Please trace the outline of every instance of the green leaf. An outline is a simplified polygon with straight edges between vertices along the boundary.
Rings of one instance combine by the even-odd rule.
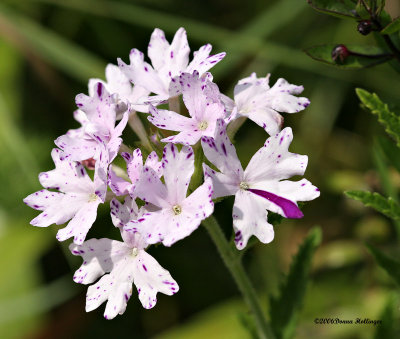
[[[392,58],[390,55],[386,54],[384,50],[378,47],[374,46],[367,46],[345,45],[350,52],[362,54],[366,56],[351,55],[347,56],[342,62],[334,61],[332,57],[332,52],[339,44],[325,44],[327,45],[322,45],[310,47],[305,49],[305,53],[315,60],[340,68],[345,69],[357,69],[374,66],[381,63],[388,61]]]
[[[378,326],[376,326],[376,330],[374,335],[374,339],[398,338],[398,334],[394,327],[396,321],[394,311],[396,300],[394,296],[390,296],[383,310],[378,319],[381,320],[381,324]]]
[[[400,219],[400,205],[391,198],[386,198],[378,193],[374,192],[375,193],[364,191],[348,191],[344,193],[349,197],[355,200],[362,202],[366,206],[371,207],[380,212],[393,219],[398,220]]]
[[[390,139],[385,136],[386,137],[379,137],[377,138],[379,146],[383,151],[387,159],[392,166],[396,168],[396,169],[400,174],[400,149],[394,145],[394,144]]]
[[[393,278],[396,283],[400,286],[400,262],[390,257],[384,253],[373,246],[371,245],[367,245],[368,248],[371,253],[381,268],[382,268]]]
[[[338,17],[349,18],[347,17],[356,18],[356,14],[355,10],[356,6],[356,1],[350,0],[307,0],[311,7],[320,12]]]
[[[270,298],[270,315],[272,328],[277,338],[287,339],[293,337],[298,312],[301,308],[306,289],[311,262],[312,257],[316,249],[319,245],[321,241],[321,230],[318,228],[313,228],[310,232],[300,247],[297,254],[293,259],[290,269],[285,282],[281,286],[279,296]]]
[[[386,26],[380,33],[383,34],[392,34],[398,32],[400,29],[400,17],[399,17]]]
[[[375,93],[370,93],[360,88],[356,88],[356,92],[359,98],[363,105],[367,107],[372,113],[378,115],[378,121],[384,126],[387,133],[392,137],[393,137],[399,147],[400,147],[400,117],[394,113],[389,110],[387,104],[383,103]]]

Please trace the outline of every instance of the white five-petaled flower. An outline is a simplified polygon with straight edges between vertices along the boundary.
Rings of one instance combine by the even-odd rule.
[[[113,97],[108,92],[100,81],[95,87],[94,96],[92,97],[81,94],[77,95],[76,102],[79,109],[74,112],[75,119],[81,123],[82,127],[74,130],[69,130],[66,135],[61,136],[55,140],[56,145],[64,151],[72,160],[81,161],[92,158],[98,161],[102,158],[107,159],[106,166],[113,161],[117,154],[122,141],[120,137],[128,121],[128,114],[125,103],[116,103]],[[117,112],[125,111],[122,119],[116,127],[115,125]],[[107,173],[107,168],[102,169]]]
[[[143,173],[144,167],[148,167],[153,169],[158,175],[160,178],[162,175],[162,165],[158,158],[157,154],[154,151],[149,154],[144,165],[143,164],[142,154],[139,148],[133,151],[132,155],[126,152],[122,152],[121,155],[125,160],[127,165],[127,173],[129,178],[132,182],[129,182],[120,177],[116,175],[112,168],[109,171],[109,179],[108,183],[112,191],[118,196],[130,194],[131,197],[136,198],[136,194],[135,190],[138,182],[141,178]]]
[[[105,73],[106,81],[95,78],[89,80],[88,87],[90,97],[94,97],[98,83],[102,83],[107,91],[114,97],[116,103],[123,102],[129,104],[130,108],[140,112],[148,113],[148,105],[141,103],[140,99],[147,96],[151,93],[142,87],[138,86],[133,86],[129,79],[124,74],[117,65],[109,64],[106,66]],[[121,119],[121,114],[117,114],[117,119]]]
[[[161,141],[166,142],[179,143],[188,145],[192,145],[199,141],[202,136],[214,137],[217,119],[224,119],[227,123],[231,120],[232,114],[228,117],[224,106],[220,99],[220,93],[217,86],[206,78],[199,78],[199,73],[195,71],[194,74],[184,73],[174,80],[174,86],[181,89],[184,103],[188,110],[190,117],[186,117],[175,112],[166,110],[157,109],[150,105],[149,112],[152,114],[147,119],[159,128],[181,132],[176,135],[162,139]]]
[[[211,215],[213,211],[214,205],[211,199],[212,193],[212,184],[209,178],[191,194],[187,198],[186,196],[191,177],[194,171],[194,154],[191,147],[183,146],[180,152],[174,144],[170,143],[165,146],[162,160],[163,174],[165,185],[161,182],[157,174],[150,167],[145,167],[143,175],[136,188],[136,192],[139,198],[158,207],[157,211],[145,213],[139,218],[131,221],[125,226],[125,230],[129,232],[139,232],[146,240],[150,244],[161,242],[166,246],[169,246],[191,234],[200,225],[201,221]]]
[[[153,66],[144,61],[144,57],[143,53],[136,49],[132,49],[130,53],[130,65],[126,65],[121,59],[118,59],[118,64],[123,73],[136,85],[140,86],[155,94],[155,97],[149,97],[149,101],[153,102],[156,106],[159,103],[179,94],[170,87],[172,79],[184,72],[193,73],[195,70],[202,74],[207,71],[224,58],[225,52],[210,56],[212,46],[209,44],[202,46],[198,51],[194,52],[193,60],[189,63],[189,57],[190,49],[188,44],[186,32],[184,28],[180,28],[176,33],[171,44],[168,43],[162,30],[156,28],[152,34],[148,48],[148,54]]]
[[[212,177],[214,191],[213,198],[235,195],[235,200],[233,210],[233,225],[235,232],[235,241],[237,249],[243,249],[253,234],[263,243],[272,242],[274,235],[273,226],[267,222],[267,210],[277,213],[287,218],[300,218],[304,216],[297,205],[297,201],[307,201],[317,198],[320,194],[319,190],[307,180],[294,181],[284,180],[296,175],[303,175],[307,166],[308,156],[289,153],[288,148],[293,138],[292,131],[289,127],[267,140],[262,148],[254,154],[244,172],[234,148],[226,134],[226,124],[219,119],[217,135],[215,139],[207,137],[202,137],[202,145],[206,158],[218,168],[220,172],[215,171],[206,165],[204,165],[205,176]]]
[[[24,202],[34,209],[44,211],[30,222],[33,226],[45,227],[55,223],[59,225],[71,220],[65,228],[59,230],[57,234],[57,240],[63,241],[73,236],[75,244],[82,244],[89,230],[93,224],[96,218],[98,205],[104,202],[106,190],[106,182],[96,174],[93,182],[89,177],[81,164],[71,160],[71,158],[58,149],[53,149],[51,154],[56,167],[54,170],[41,173],[39,176],[40,184],[47,189],[38,191],[25,198]],[[60,192],[49,191],[48,189],[54,189]],[[98,162],[96,165],[101,166]]]
[[[161,267],[159,263],[144,250],[148,245],[139,233],[127,232],[119,227],[123,242],[105,238],[101,239],[91,239],[78,246],[72,243],[70,249],[73,254],[83,258],[83,264],[75,273],[73,278],[76,283],[89,284],[94,282],[101,277],[95,284],[89,286],[86,297],[86,312],[92,311],[100,306],[103,302],[107,301],[104,315],[105,319],[112,319],[116,316],[125,312],[128,301],[132,294],[132,283],[136,286],[139,298],[144,308],[149,309],[156,305],[157,300],[156,296],[158,292],[168,295],[172,295],[178,292],[179,287],[168,271]],[[114,199],[114,214],[113,221],[115,226],[120,226],[128,220],[137,218],[139,212],[136,204],[132,198],[128,197],[123,205]]]
[[[239,81],[234,90],[234,102],[226,96],[224,98],[228,108],[236,107],[238,116],[245,116],[252,120],[260,126],[264,128],[269,135],[273,135],[279,132],[283,124],[283,117],[277,112],[295,113],[304,109],[309,105],[310,101],[304,97],[295,97],[303,91],[303,86],[290,85],[285,79],[279,78],[273,87],[269,87],[269,74],[264,78],[257,78],[256,74],[252,73],[250,77],[245,78]]]

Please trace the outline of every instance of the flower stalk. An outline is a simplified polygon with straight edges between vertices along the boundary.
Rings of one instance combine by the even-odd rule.
[[[232,249],[224,235],[218,222],[215,217],[212,215],[203,221],[202,224],[206,229],[217,248],[225,265],[230,272],[244,299],[251,311],[254,317],[258,332],[260,338],[270,339],[275,337],[263,311],[256,292],[242,265],[240,256],[238,256],[236,252],[232,251]]]

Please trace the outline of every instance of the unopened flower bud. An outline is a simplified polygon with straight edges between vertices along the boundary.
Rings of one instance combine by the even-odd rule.
[[[342,44],[335,46],[332,51],[331,54],[333,61],[343,63],[346,58],[350,55],[350,53],[346,46]]]
[[[81,161],[82,165],[86,167],[86,168],[90,170],[94,170],[95,168],[95,166],[96,160],[92,158],[91,158]]]
[[[372,24],[370,20],[362,20],[364,21],[360,21],[357,27],[358,32],[363,35],[368,35],[372,30]]]

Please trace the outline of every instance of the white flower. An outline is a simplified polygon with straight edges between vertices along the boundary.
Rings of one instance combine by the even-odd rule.
[[[245,116],[252,120],[260,126],[264,128],[269,135],[273,135],[279,132],[283,124],[283,117],[277,112],[295,113],[304,109],[311,103],[306,97],[296,97],[295,95],[300,94],[303,90],[303,86],[290,85],[285,79],[279,78],[273,87],[269,87],[269,74],[264,78],[257,78],[256,74],[252,73],[250,77],[240,80],[234,90],[234,101],[224,96],[227,108],[233,109],[235,107],[239,116]]]
[[[210,178],[207,180],[192,193],[187,198],[186,196],[191,177],[194,171],[194,154],[191,147],[183,146],[180,152],[174,144],[167,144],[164,149],[162,162],[165,185],[161,182],[157,173],[149,167],[145,167],[143,175],[136,188],[136,192],[139,198],[159,208],[159,210],[146,213],[136,220],[132,220],[125,226],[125,230],[135,232],[141,233],[148,243],[152,244],[162,242],[165,246],[169,246],[189,235],[198,228],[202,220],[206,218],[212,214],[214,205],[211,199],[212,193],[212,186]]]
[[[196,70],[201,75],[206,72],[225,57],[225,53],[221,53],[214,55],[209,55],[213,46],[209,44],[202,46],[194,55],[193,59],[189,64],[189,57],[190,49],[188,44],[186,32],[184,28],[180,28],[176,33],[171,44],[168,43],[162,30],[156,28],[152,34],[148,48],[148,54],[153,66],[144,61],[144,57],[143,53],[136,49],[132,49],[130,53],[130,65],[125,64],[121,59],[118,59],[118,64],[122,72],[136,85],[140,86],[157,95],[148,99],[157,105],[159,103],[179,94],[170,88],[172,79],[184,72],[191,73]]]
[[[267,139],[264,145],[251,159],[244,172],[235,149],[226,134],[226,126],[223,120],[218,120],[218,131],[215,139],[207,137],[202,137],[202,145],[206,158],[218,168],[220,172],[215,171],[204,164],[205,175],[212,178],[214,190],[213,198],[235,195],[235,200],[233,210],[233,225],[235,232],[235,242],[238,249],[243,249],[246,245],[250,236],[254,235],[263,243],[272,242],[274,235],[273,227],[267,221],[267,210],[277,213],[287,218],[300,218],[304,216],[297,205],[297,201],[306,201],[315,199],[320,193],[318,189],[305,179],[296,182],[285,180],[295,175],[303,175],[307,166],[308,156],[291,153],[287,150],[293,138],[291,128],[286,128],[274,136]]]
[[[82,165],[72,160],[59,149],[53,149],[51,154],[56,167],[53,171],[44,172],[39,175],[39,179],[42,186],[48,189],[54,189],[60,192],[56,192],[45,190],[41,190],[30,195],[24,199],[25,203],[32,208],[44,211],[30,222],[33,226],[45,227],[54,223],[59,225],[71,220],[65,228],[59,230],[57,234],[57,240],[63,241],[73,236],[75,244],[82,244],[97,215],[97,209],[100,203],[104,202],[106,190],[106,182],[96,175],[94,181],[90,179]]]
[[[95,284],[89,286],[86,297],[86,312],[92,311],[100,306],[103,302],[107,301],[104,315],[105,319],[113,319],[116,315],[124,313],[129,299],[132,294],[132,283],[136,286],[139,298],[144,308],[149,309],[155,306],[157,299],[155,295],[159,292],[168,295],[172,295],[178,292],[179,287],[168,271],[161,267],[157,261],[145,251],[147,244],[139,233],[127,232],[120,227],[123,242],[107,239],[90,239],[79,246],[71,244],[70,249],[73,254],[83,258],[83,264],[75,273],[73,278],[76,283],[91,284],[101,277]],[[123,205],[114,200],[114,222],[117,226],[128,219],[136,219],[139,213],[135,201],[128,197]]]

